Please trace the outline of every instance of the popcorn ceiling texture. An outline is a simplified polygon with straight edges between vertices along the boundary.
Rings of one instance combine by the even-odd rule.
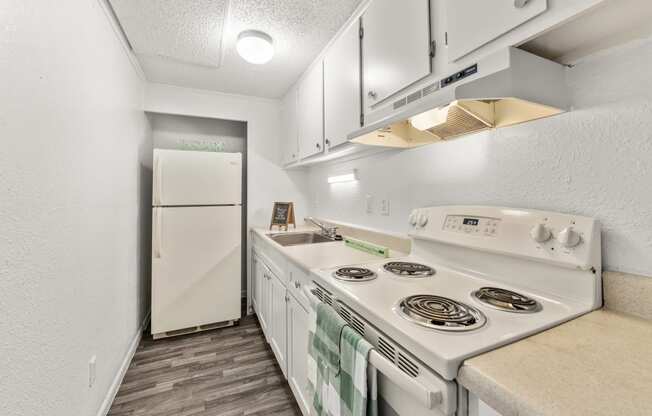
[[[223,37],[223,60],[219,68],[184,63],[180,52],[174,52],[173,60],[143,53],[137,55],[149,82],[272,98],[280,98],[298,78],[358,6],[361,0],[231,0]],[[238,34],[247,29],[261,30],[269,34],[274,40],[275,54],[271,62],[264,65],[253,65],[246,62],[238,55],[235,47]],[[146,0],[142,1],[126,0],[110,0],[116,7],[138,8],[140,3],[165,5],[169,3],[177,5],[175,11],[194,10],[196,5],[203,4],[206,0]],[[190,45],[187,50],[211,52],[207,45],[217,45],[217,38],[208,38],[205,31],[189,32],[186,40]],[[173,15],[171,7],[168,13],[143,19],[150,34],[142,37],[150,39],[154,36],[154,29]],[[184,24],[193,20],[201,21],[194,11],[183,19]],[[121,23],[128,27],[124,20],[135,21],[135,16],[119,14]],[[149,40],[147,48],[164,41],[166,34],[162,34],[160,39]],[[184,59],[189,62],[200,62],[195,59]],[[131,33],[127,30],[131,42]]]
[[[638,41],[589,57],[567,71],[568,86],[572,97],[573,111],[546,119],[492,131],[480,133],[420,148],[398,152],[392,151],[361,159],[312,168],[310,172],[311,214],[318,217],[354,223],[395,232],[408,232],[407,218],[412,209],[430,205],[464,204],[495,205],[549,210],[596,217],[603,226],[603,260],[606,270],[652,275],[652,124],[652,38]],[[327,185],[327,175],[351,168],[358,168],[359,182]],[[379,215],[380,199],[391,200],[389,216]],[[373,215],[365,213],[365,197],[372,194],[375,205]]]
[[[182,62],[217,67],[221,66],[222,54],[222,41],[229,0],[122,0],[109,0],[135,52],[144,55],[174,59]]]

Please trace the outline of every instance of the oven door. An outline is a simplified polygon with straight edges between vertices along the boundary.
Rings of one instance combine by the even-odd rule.
[[[360,333],[364,333],[364,338],[375,347],[369,354],[369,366],[368,371],[370,376],[375,375],[377,380],[376,386],[379,411],[379,416],[454,416],[458,408],[457,391],[457,384],[442,378],[401,347],[394,341],[387,337],[346,305],[334,298],[331,293],[320,287],[316,288],[303,286],[303,291],[312,303],[321,302],[326,299],[325,303],[331,305],[349,324],[353,318],[356,324],[350,325]],[[361,324],[365,330],[360,332]]]
[[[450,416],[455,415],[456,405],[456,385],[452,382],[445,381],[425,367],[420,367],[418,376],[414,377],[406,373],[375,350],[370,353],[370,371],[376,371],[379,416]]]

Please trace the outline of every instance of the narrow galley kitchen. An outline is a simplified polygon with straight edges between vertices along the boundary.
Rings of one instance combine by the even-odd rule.
[[[652,4],[643,0],[331,0],[66,0],[0,0],[0,415],[5,416],[647,416],[652,415],[652,196]]]

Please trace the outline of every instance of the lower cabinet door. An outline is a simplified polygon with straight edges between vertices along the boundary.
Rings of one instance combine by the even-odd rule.
[[[287,380],[304,415],[309,415],[312,401],[307,392],[307,372],[309,311],[300,304],[294,297],[290,295],[287,305],[287,334],[288,343],[287,347],[288,373]]]
[[[268,274],[264,265],[258,256],[254,256],[254,291],[253,300],[254,308],[258,317],[259,322],[266,336],[269,334],[268,325],[268,318],[269,314],[267,310],[269,301],[267,291]]]
[[[269,285],[270,303],[270,312],[268,324],[271,328],[269,341],[272,349],[282,370],[283,374],[287,377],[287,327],[286,312],[288,295],[285,287],[277,276],[269,272],[270,276],[268,280]]]

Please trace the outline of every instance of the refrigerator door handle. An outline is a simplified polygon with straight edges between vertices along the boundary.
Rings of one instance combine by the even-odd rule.
[[[158,205],[158,190],[157,192],[158,184],[158,156],[155,151],[153,159],[153,200],[152,204],[155,206]]]
[[[163,189],[162,182],[163,182],[162,177],[163,171],[162,167],[164,162],[160,156],[156,159],[156,196],[156,204],[161,206],[162,202],[162,193]]]
[[[162,222],[162,208],[154,208],[154,217],[155,215],[154,224],[155,231],[154,236],[154,258],[161,258],[161,244]]]

